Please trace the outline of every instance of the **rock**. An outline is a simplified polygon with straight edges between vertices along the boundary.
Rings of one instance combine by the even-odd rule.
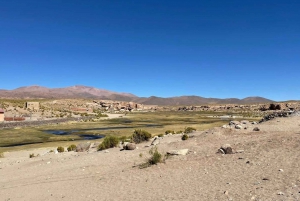
[[[230,120],[229,125],[237,125],[241,123],[238,121],[231,121]]]
[[[283,169],[279,169],[280,172],[283,172]]]
[[[240,125],[235,125],[235,128],[237,129],[241,129],[244,128]]]
[[[225,191],[224,194],[227,195],[230,193],[227,191]]]
[[[282,192],[278,192],[277,195],[284,195],[284,193]]]
[[[224,150],[222,149],[218,149],[218,153],[225,154]]]
[[[244,124],[249,124],[251,123],[247,120],[242,120],[241,123]]]
[[[186,155],[187,154],[189,150],[187,149],[181,149],[179,150],[172,150],[167,152],[167,154],[172,155]]]
[[[132,143],[127,143],[126,146],[125,144],[123,148],[126,150],[132,150],[136,149],[136,144]]]
[[[86,143],[81,143],[76,146],[76,152],[81,152],[88,151],[91,145],[92,144],[88,142]]]
[[[223,150],[224,153],[227,154],[233,154],[233,152],[230,144],[224,144],[223,147],[222,145],[220,149]]]
[[[259,131],[261,130],[257,127],[256,127],[252,130],[255,131]]]
[[[151,144],[152,145],[154,146],[159,144],[159,138],[154,138],[154,139]]]

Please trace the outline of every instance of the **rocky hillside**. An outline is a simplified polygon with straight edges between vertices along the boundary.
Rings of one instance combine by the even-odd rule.
[[[12,90],[0,90],[0,98],[34,98],[57,99],[72,99],[76,98],[89,99],[97,99],[133,102],[148,105],[159,105],[163,106],[178,105],[192,105],[215,104],[242,104],[265,103],[273,102],[274,101],[261,97],[248,97],[243,99],[231,98],[226,99],[210,98],[206,98],[198,96],[185,96],[165,98],[158,97],[154,96],[148,97],[138,97],[130,93],[122,93],[116,92],[90,87],[77,85],[77,86],[68,87],[64,88],[48,88],[40,86],[34,86],[22,87]]]

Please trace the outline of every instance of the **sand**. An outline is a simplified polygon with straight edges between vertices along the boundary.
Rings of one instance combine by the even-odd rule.
[[[102,200],[224,200],[300,200],[300,117],[289,117],[287,118],[279,118],[257,125],[250,125],[248,129],[244,130],[216,128],[201,132],[194,132],[192,137],[183,142],[180,135],[175,135],[163,137],[157,146],[159,151],[164,153],[174,149],[189,149],[189,153],[184,156],[173,156],[168,158],[166,162],[143,169],[139,169],[137,165],[143,163],[148,156],[150,142],[138,144],[138,149],[131,151],[120,151],[120,148],[113,148],[106,151],[97,152],[95,147],[88,152],[78,153],[77,152],[49,153],[52,148],[44,148],[33,150],[28,150],[5,153],[5,158],[0,158],[0,200]],[[222,155],[215,152],[224,144],[229,144],[240,153]],[[40,154],[40,157],[28,158],[30,153]],[[252,131],[255,126],[260,128],[259,132]]]

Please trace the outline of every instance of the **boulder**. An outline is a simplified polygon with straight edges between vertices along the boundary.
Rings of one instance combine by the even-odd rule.
[[[167,154],[172,155],[186,155],[187,154],[189,150],[187,149],[181,149],[179,150],[172,150],[167,152]]]
[[[126,146],[125,144],[123,148],[126,150],[132,150],[136,149],[136,144],[132,143],[127,143]]]
[[[76,146],[76,152],[81,152],[88,151],[91,146],[91,143],[87,142],[88,143],[81,143]]]
[[[218,152],[228,154],[233,154],[233,152],[232,148],[230,144],[225,144],[222,146],[221,147],[218,151]]]

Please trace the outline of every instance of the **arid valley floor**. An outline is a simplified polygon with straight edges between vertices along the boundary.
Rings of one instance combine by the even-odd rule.
[[[150,148],[151,141],[136,145],[137,149],[130,151],[126,150],[122,151],[118,148],[112,148],[107,151],[97,151],[95,147],[86,152],[80,152],[48,153],[56,147],[41,148],[33,150],[28,150],[5,152],[5,157],[0,159],[0,200],[7,200],[133,200],[265,200],[300,200],[300,137],[300,117],[296,115],[291,117],[277,118],[255,125],[249,124],[246,129],[237,129],[216,127],[208,130],[193,132],[188,140],[182,141],[180,134],[165,136],[159,139],[158,150],[163,153],[171,150],[186,149],[190,150],[187,155],[170,156],[165,162],[143,169],[139,169],[138,165],[144,162],[148,155]],[[216,152],[224,144],[230,144],[236,153],[232,154],[221,154]],[[39,154],[39,157],[31,158],[27,157],[32,153]],[[253,131],[253,127],[258,127],[260,131]]]

